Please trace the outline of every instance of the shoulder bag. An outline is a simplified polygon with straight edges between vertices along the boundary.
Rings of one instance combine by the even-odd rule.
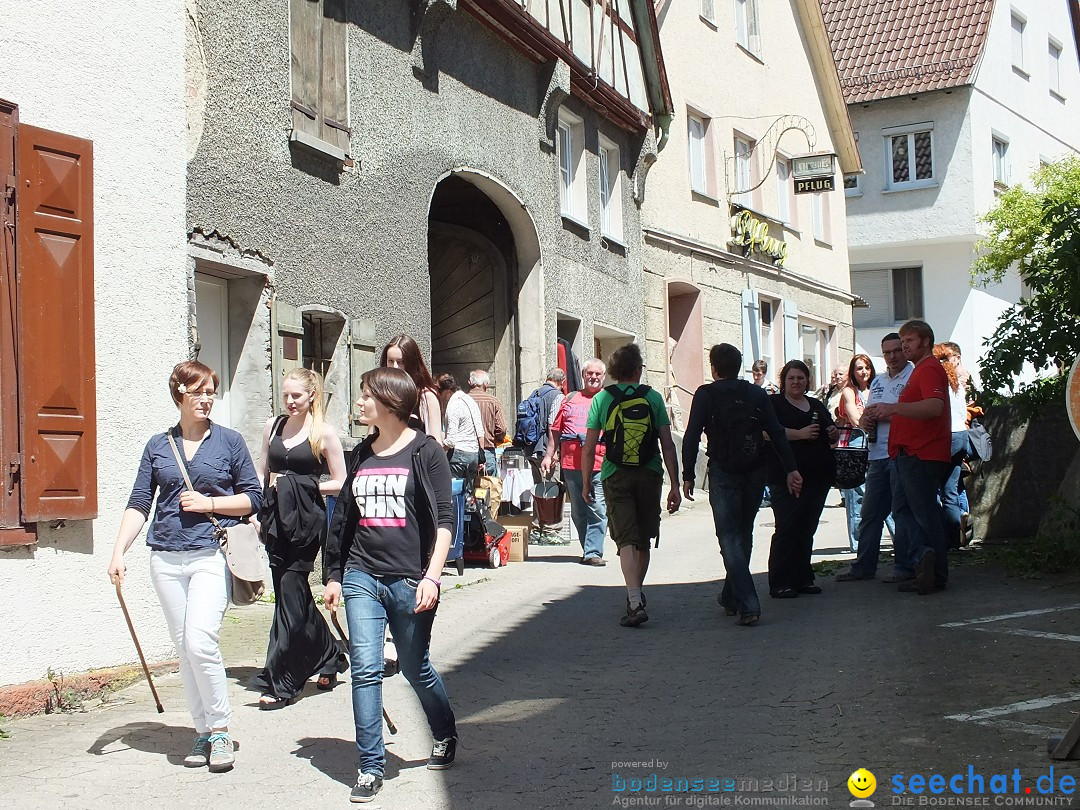
[[[214,526],[214,534],[224,551],[231,577],[230,599],[234,605],[242,606],[252,604],[258,600],[265,591],[266,565],[263,545],[254,526],[245,521],[229,527],[222,526],[212,513],[207,515]],[[189,491],[195,492],[188,473],[187,467],[182,458],[170,429],[166,434]]]

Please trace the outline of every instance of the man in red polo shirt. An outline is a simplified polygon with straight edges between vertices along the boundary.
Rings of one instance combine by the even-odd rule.
[[[889,454],[896,464],[896,485],[893,490],[892,514],[898,522],[903,518],[912,529],[910,557],[915,569],[915,580],[900,583],[899,590],[923,595],[946,587],[948,578],[947,546],[938,491],[950,471],[951,447],[951,424],[948,380],[943,367],[933,356],[934,334],[930,326],[922,320],[911,320],[899,329],[904,356],[914,364],[914,369],[896,404],[872,404],[865,410],[878,419],[891,419],[889,438]]]

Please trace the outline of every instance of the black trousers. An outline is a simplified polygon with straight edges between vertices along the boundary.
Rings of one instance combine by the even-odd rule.
[[[771,504],[774,515],[775,528],[771,544],[768,571],[770,593],[775,594],[778,590],[803,588],[814,583],[814,574],[810,564],[814,537],[826,499],[831,487],[805,482],[799,498],[792,495],[785,486],[773,486]]]
[[[275,611],[270,633],[265,668],[251,679],[252,686],[276,697],[284,699],[294,697],[302,692],[308,679],[317,673],[336,672],[336,662],[343,651],[315,605],[309,584],[307,572],[287,570],[271,566],[275,597]]]

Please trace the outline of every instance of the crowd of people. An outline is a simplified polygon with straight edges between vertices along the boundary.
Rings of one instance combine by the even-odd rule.
[[[266,546],[276,598],[265,666],[252,680],[262,710],[293,704],[313,676],[319,689],[329,689],[349,669],[359,767],[351,801],[370,802],[382,788],[385,763],[382,698],[387,627],[394,638],[400,669],[420,700],[434,741],[427,768],[446,769],[455,761],[458,731],[444,682],[429,658],[430,640],[455,521],[451,479],[497,474],[495,451],[510,435],[504,412],[484,369],[471,372],[466,395],[451,374],[431,374],[415,339],[400,334],[385,345],[379,367],[364,374],[357,409],[370,434],[346,456],[337,433],[325,420],[322,380],[313,370],[295,369],[281,383],[283,413],[266,420],[257,464],[239,433],[211,422],[219,376],[197,360],[176,365],[167,385],[180,416],[174,428],[147,441],[107,572],[119,584],[126,574],[125,553],[149,519],[150,575],[178,653],[185,693],[197,736],[183,764],[219,772],[233,768],[232,714],[218,636],[230,595],[230,576],[221,545],[223,530],[250,516]],[[522,448],[540,481],[560,469],[586,566],[604,566],[604,538],[614,540],[627,595],[621,625],[633,628],[648,621],[645,581],[654,544],[659,544],[662,505],[672,512],[694,497],[701,437],[706,439],[708,494],[726,574],[718,604],[743,627],[757,624],[762,610],[750,569],[755,517],[767,494],[775,519],[768,564],[769,595],[780,600],[822,593],[810,563],[814,537],[835,475],[833,447],[865,440],[868,456],[865,482],[842,490],[855,561],[835,578],[841,582],[876,578],[883,526],[893,534],[894,568],[882,580],[923,595],[947,587],[949,538],[963,537],[970,528],[960,475],[967,447],[965,376],[956,344],[936,344],[929,324],[911,320],[882,340],[883,373],[878,375],[869,356],[860,353],[814,397],[811,370],[800,360],[787,361],[773,385],[763,360],[753,363],[753,382],[742,379],[743,355],[729,343],[712,346],[709,357],[713,380],[695,391],[682,444],[682,476],[664,397],[642,381],[645,364],[638,344],[619,346],[607,364],[595,357],[582,363],[579,390],[565,393],[566,372],[556,368],[518,411],[532,413],[531,440]],[[333,614],[342,603],[348,627],[347,647],[335,638],[316,606],[308,580],[321,549],[324,567],[323,605]],[[326,496],[336,496],[329,520]]]

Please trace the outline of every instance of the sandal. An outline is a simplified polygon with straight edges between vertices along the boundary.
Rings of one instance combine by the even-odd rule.
[[[785,599],[798,598],[799,592],[792,588],[784,588],[770,593],[770,596],[774,598]]]
[[[263,695],[259,698],[258,705],[260,710],[276,710],[292,704],[296,702],[297,696],[286,698],[281,698],[268,693]]]
[[[338,673],[343,673],[348,669],[349,663],[346,654],[343,652],[339,654],[335,664],[336,672],[320,673],[316,682],[316,687],[321,690],[326,691],[333,689],[338,682]]]

